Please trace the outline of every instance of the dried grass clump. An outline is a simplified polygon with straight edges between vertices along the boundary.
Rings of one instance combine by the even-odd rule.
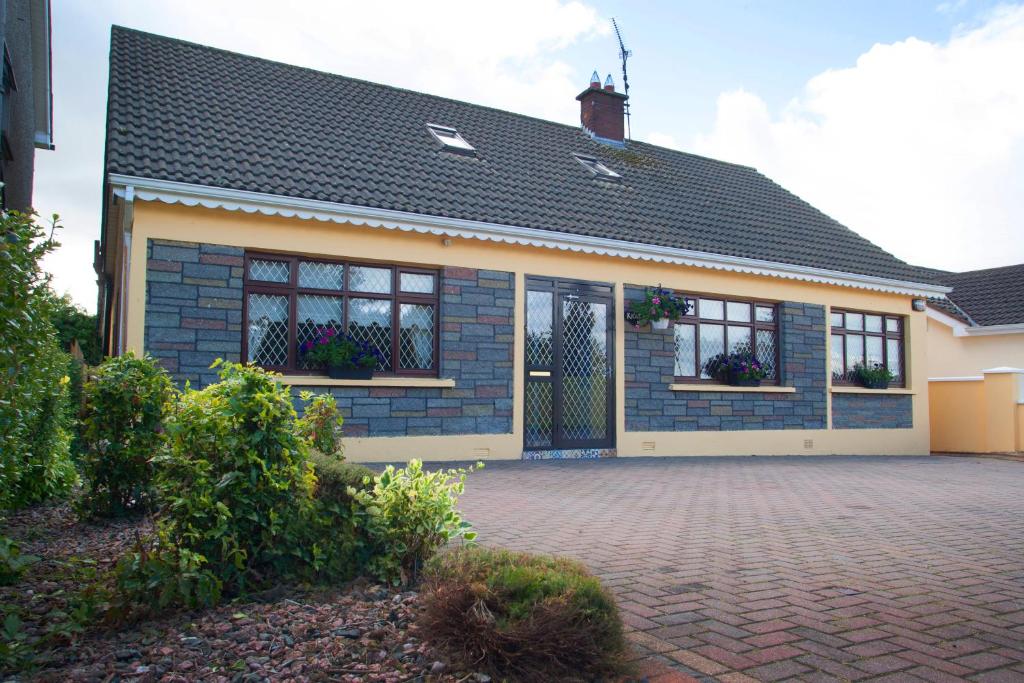
[[[464,667],[485,671],[497,679],[525,681],[588,680],[625,673],[624,655],[625,645],[621,620],[612,597],[580,563],[566,559],[474,547],[456,550],[434,558],[426,567],[420,630],[426,640],[445,650]]]

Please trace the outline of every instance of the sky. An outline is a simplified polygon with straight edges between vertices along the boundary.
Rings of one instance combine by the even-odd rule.
[[[622,84],[617,44],[609,19],[617,18],[628,48],[633,138],[754,167],[813,205],[909,263],[957,271],[1024,263],[1024,4],[962,0],[762,1],[519,0],[514,3],[485,1],[301,2],[286,4],[261,0],[177,1],[52,0],[55,151],[37,151],[35,205],[42,216],[61,215],[60,249],[45,261],[56,289],[92,311],[96,301],[93,242],[99,234],[110,25],[118,24],[290,63],[491,106],[570,124],[579,124],[578,95],[594,69]]]

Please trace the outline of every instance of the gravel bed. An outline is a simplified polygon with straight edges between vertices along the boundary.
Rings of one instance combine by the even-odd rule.
[[[36,643],[35,668],[21,674],[0,660],[0,681],[216,681],[220,682],[307,681],[452,681],[486,683],[489,679],[480,673],[450,671],[444,658],[420,641],[413,621],[418,608],[416,592],[398,592],[361,580],[336,590],[310,589],[287,585],[210,610],[174,613],[114,630],[95,623],[83,633],[53,632],[55,625],[66,622],[59,614],[69,608],[68,599],[88,576],[104,572],[152,526],[148,519],[96,524],[78,522],[67,504],[39,507],[11,514],[0,525],[0,533],[20,541],[23,552],[41,557],[17,585],[0,587],[0,603],[6,612],[17,611],[26,640]]]

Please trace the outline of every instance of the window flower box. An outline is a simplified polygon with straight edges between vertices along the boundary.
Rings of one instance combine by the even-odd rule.
[[[706,374],[731,386],[738,386],[759,387],[762,381],[767,375],[767,371],[748,348],[743,348],[727,353],[721,353],[711,358],[705,365]]]
[[[316,330],[317,336],[300,345],[300,354],[304,362],[311,366],[324,368],[331,379],[371,379],[375,368],[383,361],[383,356],[376,348],[365,341],[357,339],[328,327],[321,327]]]
[[[327,375],[332,379],[361,379],[365,380],[372,379],[374,373],[374,369],[365,367],[349,367],[337,365],[327,366]]]
[[[854,376],[858,383],[862,386],[869,389],[888,389],[890,382],[894,379],[892,373],[884,365],[877,363],[867,365],[858,363],[854,366],[853,371]]]

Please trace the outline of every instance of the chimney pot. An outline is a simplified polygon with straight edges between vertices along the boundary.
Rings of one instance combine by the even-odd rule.
[[[625,128],[624,119],[626,95],[615,91],[614,82],[610,73],[602,86],[599,74],[595,71],[592,76],[589,87],[576,97],[581,106],[581,122],[583,128],[594,140],[608,144],[621,145],[625,139]]]

